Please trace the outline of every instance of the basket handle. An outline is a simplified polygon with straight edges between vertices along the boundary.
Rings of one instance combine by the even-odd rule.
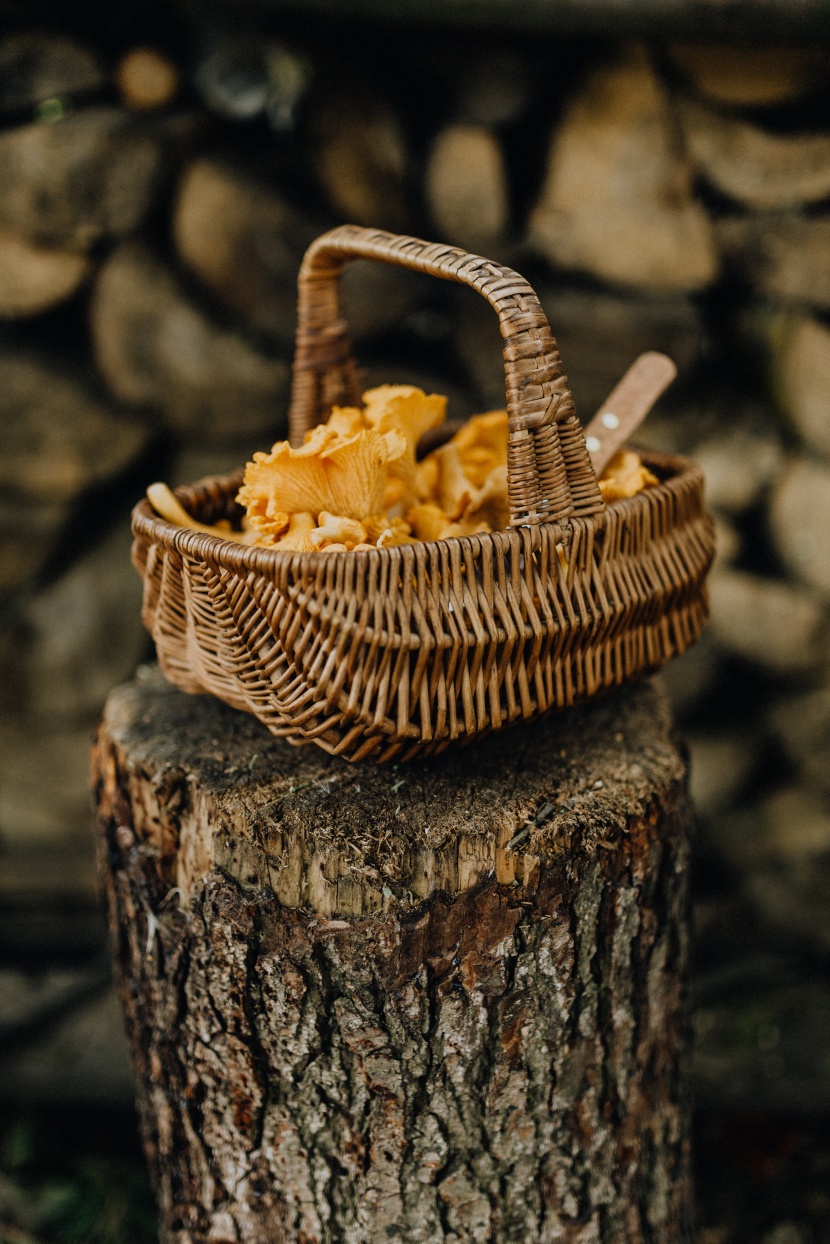
[[[528,283],[511,269],[456,248],[346,224],[318,237],[306,251],[299,274],[298,326],[289,424],[291,444],[297,446],[333,405],[360,405],[360,388],[348,330],[341,308],[339,278],[345,263],[354,258],[376,259],[468,285],[483,295],[497,313],[504,345],[508,422],[508,498],[512,526],[587,516],[605,509],[554,338],[540,303]]]

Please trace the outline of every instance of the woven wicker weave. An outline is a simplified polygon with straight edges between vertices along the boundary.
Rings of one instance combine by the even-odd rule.
[[[350,258],[374,258],[468,284],[485,296],[498,315],[504,344],[509,431],[508,466],[511,527],[503,532],[360,552],[298,554],[248,546],[171,525],[156,516],[145,500],[133,510],[134,562],[145,584],[143,615],[167,678],[187,692],[208,692],[256,716],[274,733],[297,743],[310,741],[351,760],[409,758],[544,713],[657,668],[697,639],[707,614],[705,578],[714,551],[713,526],[702,505],[702,473],[684,459],[649,453],[643,459],[662,481],[631,499],[604,506],[549,325],[531,287],[511,269],[446,246],[345,225],[316,240],[304,259],[299,278],[299,319],[290,430],[293,445],[337,404],[358,404],[361,389],[339,300],[339,275]],[[234,497],[242,479],[241,473],[176,490],[183,505],[203,523],[239,516]]]

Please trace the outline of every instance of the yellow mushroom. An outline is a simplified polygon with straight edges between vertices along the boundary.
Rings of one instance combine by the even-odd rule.
[[[422,500],[427,501],[435,496],[438,485],[440,470],[439,463],[433,451],[416,466],[416,488],[417,496]]]
[[[353,548],[357,544],[367,542],[367,531],[364,525],[359,521],[323,511],[319,514],[318,525],[311,533],[311,540],[315,547],[319,549],[334,544],[340,545],[345,549]]]
[[[415,501],[422,499],[419,489],[419,474],[416,461],[417,445],[425,432],[441,424],[445,419],[447,398],[436,394],[428,395],[415,386],[383,385],[363,393],[364,417],[367,425],[382,433],[396,431],[405,438],[406,452],[389,464],[387,493],[384,501],[385,509],[398,517]]]
[[[623,449],[612,458],[599,481],[599,486],[603,499],[606,503],[635,496],[644,489],[660,482],[644,465],[639,455],[635,451]]]
[[[506,527],[508,519],[506,474],[508,427],[506,411],[493,411],[469,419],[451,440],[428,455],[418,468],[422,497],[434,501],[452,520],[461,522],[465,528],[471,524],[461,516],[469,515],[471,506],[476,510],[487,508],[486,523],[494,530]]]
[[[246,515],[248,527],[256,533],[257,543],[271,544],[288,530],[290,519],[289,513],[277,507],[274,498],[261,495],[249,508]]]
[[[367,535],[367,540],[371,542],[377,542],[384,533],[391,530],[396,536],[395,543],[404,543],[411,535],[411,528],[408,522],[401,518],[392,518],[386,513],[366,517],[363,521]]]
[[[273,546],[281,551],[302,552],[317,552],[317,546],[311,541],[311,534],[317,525],[314,515],[308,512],[299,512],[291,515],[288,533]]]
[[[392,547],[415,542],[410,534],[397,525],[402,520],[393,520],[393,524],[384,529],[378,536],[376,540],[376,548]],[[403,524],[404,528],[408,524]]]
[[[213,525],[203,524],[192,517],[184,508],[167,485],[157,481],[146,488],[146,495],[156,513],[169,522],[182,527],[207,534],[244,543],[255,543],[256,534],[249,531],[234,531],[227,519]]]
[[[465,472],[458,446],[452,441],[434,451],[434,457],[438,464],[438,476],[437,485],[433,494],[436,502],[452,519],[459,517],[470,500],[474,489]]]
[[[421,540],[432,540],[503,530],[509,525],[507,470],[508,422],[502,409],[471,417],[452,439],[417,464],[416,447],[424,433],[444,421],[446,398],[406,385],[383,385],[363,393],[363,407],[334,407],[327,422],[311,430],[298,450],[284,442],[276,443],[269,454],[258,453],[248,465],[237,499],[246,508],[245,531],[236,534],[196,523],[169,493],[157,495],[159,512],[184,525],[252,543],[294,551],[363,551]],[[612,461],[599,485],[606,502],[633,495],[658,482],[633,451],[623,449]]]
[[[317,430],[322,428],[325,433],[325,442],[330,443],[337,439],[348,439],[356,435],[366,427],[361,409],[354,407],[340,407],[334,406],[325,424],[318,425],[305,434],[304,443],[308,443],[316,437],[319,442],[321,433]]]
[[[475,462],[475,455],[483,451],[491,453],[497,460],[507,462],[508,420],[506,410],[496,410],[469,418],[453,438],[465,462],[469,459],[470,463]]]
[[[509,524],[509,515],[507,473],[507,466],[503,464],[495,467],[490,471],[479,490],[474,493],[460,517],[460,521],[467,524],[484,523],[491,531],[504,530]]]
[[[450,518],[441,507],[432,502],[427,502],[412,507],[407,514],[407,520],[418,540],[431,541],[441,538],[441,534],[451,522]]]
[[[290,513],[326,511],[358,520],[365,514],[377,512],[381,509],[388,465],[406,452],[406,440],[394,429],[382,434],[372,430],[361,431],[351,438],[328,440],[325,426],[315,428],[307,444],[293,450],[287,442],[277,442],[270,454],[258,453],[246,467],[243,484],[236,499],[251,513],[257,513],[271,505],[276,509]]]

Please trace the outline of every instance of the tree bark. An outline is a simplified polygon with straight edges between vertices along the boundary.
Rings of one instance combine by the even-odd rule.
[[[312,747],[295,751],[250,719],[207,697],[186,697],[148,671],[111,695],[92,759],[101,873],[134,1063],[143,1137],[158,1192],[164,1242],[374,1242],[687,1241],[690,1232],[689,1121],[685,1092],[688,817],[684,766],[660,685],[642,684],[529,727],[519,727],[422,764],[367,768],[347,765]]]

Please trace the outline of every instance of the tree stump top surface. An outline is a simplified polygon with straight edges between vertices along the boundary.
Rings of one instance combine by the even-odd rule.
[[[211,811],[191,817],[201,841],[170,844],[177,871],[171,877],[186,895],[193,879],[217,865],[246,885],[272,885],[284,906],[311,907],[322,915],[359,915],[413,905],[438,889],[456,893],[494,874],[501,883],[526,882],[533,867],[567,852],[578,855],[616,846],[632,817],[644,817],[651,802],[685,774],[684,762],[673,734],[670,707],[660,682],[641,683],[547,719],[505,730],[469,747],[459,747],[423,762],[387,766],[351,765],[312,746],[295,748],[269,734],[256,720],[208,696],[187,696],[167,684],[156,667],[142,667],[135,681],[115,690],[109,698],[102,729],[131,771],[141,771],[168,804],[170,785],[181,785],[183,802]]]

